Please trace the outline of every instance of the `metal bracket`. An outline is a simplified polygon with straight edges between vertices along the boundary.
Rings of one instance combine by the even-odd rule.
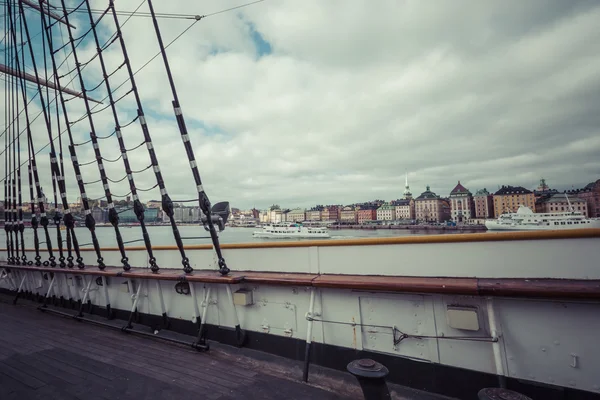
[[[261,326],[263,332],[265,333],[269,333],[270,331],[270,327],[267,321],[265,320],[264,320]]]
[[[578,355],[574,353],[571,354],[572,360],[570,367],[574,368],[578,368]]]

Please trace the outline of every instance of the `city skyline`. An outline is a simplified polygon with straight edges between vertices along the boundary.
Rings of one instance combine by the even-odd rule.
[[[459,182],[474,194],[478,191],[485,188],[492,194],[499,190],[503,185],[520,186],[532,191],[536,189],[540,184],[540,180],[544,179],[546,183],[550,188],[559,192],[582,189],[588,184],[596,181],[600,176],[600,172],[596,178],[584,183],[578,185],[574,184],[570,184],[554,185],[545,178],[538,178],[536,184],[527,186],[516,184],[513,182],[507,182],[492,186],[473,187],[462,180],[458,180],[451,184],[447,185],[448,190],[438,190],[432,185],[425,184],[422,189],[416,188],[409,180],[409,186],[413,197],[418,197],[429,186],[431,190],[441,197],[445,198],[449,197],[450,192],[456,185]],[[353,201],[342,202],[338,201],[328,202],[308,199],[304,204],[296,204],[280,202],[274,200],[270,202],[268,201],[264,204],[260,206],[240,207],[232,202],[232,206],[241,209],[250,209],[254,208],[260,210],[267,209],[276,203],[283,208],[310,208],[316,205],[344,205],[364,203],[378,199],[384,200],[387,202],[404,198],[405,182],[405,178],[403,178],[402,187],[396,191],[397,196],[383,196],[375,194],[372,198],[364,198]]]

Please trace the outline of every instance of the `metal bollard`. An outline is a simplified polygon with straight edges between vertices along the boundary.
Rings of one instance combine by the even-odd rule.
[[[524,395],[517,392],[502,388],[483,388],[478,393],[478,399],[481,400],[532,400],[532,399]]]
[[[361,359],[359,360],[354,360],[347,365],[347,370],[356,377],[361,387],[365,400],[372,400],[391,399],[391,398],[385,379],[389,372],[387,368],[381,364],[371,359]]]

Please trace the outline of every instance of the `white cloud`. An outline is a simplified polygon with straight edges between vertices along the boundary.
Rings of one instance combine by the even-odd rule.
[[[600,91],[600,54],[598,50],[600,7],[596,2],[531,1],[527,2],[455,2],[389,1],[367,2],[268,0],[248,7],[212,16],[197,23],[167,51],[204,184],[213,202],[226,199],[238,207],[265,207],[275,202],[289,207],[400,197],[406,170],[414,193],[419,193],[428,183],[437,193],[446,195],[458,179],[472,190],[506,184],[534,187],[541,176],[559,188],[588,183],[600,176],[597,105]],[[194,197],[194,185],[171,107],[171,95],[160,56],[135,76],[167,185],[173,199]],[[159,50],[150,19],[134,17],[123,29],[134,70],[141,66]],[[241,3],[233,0],[197,3],[181,0],[155,2],[156,12],[209,14]],[[160,26],[166,44],[188,26],[191,21],[160,19]],[[115,127],[109,109],[94,117],[98,135],[106,135]],[[121,124],[129,122],[135,114],[134,96],[129,95],[119,103]],[[111,72],[123,61],[118,42],[104,52]],[[128,149],[143,141],[138,123],[123,130]],[[100,141],[104,157],[115,158],[119,155],[116,137]],[[149,165],[144,146],[129,155],[135,170]],[[252,37],[253,29],[271,46],[272,53],[260,57]],[[96,60],[86,68],[86,84],[97,85],[101,68]],[[145,189],[156,184],[151,170],[135,176],[137,186]],[[96,46],[88,40],[77,50],[82,61],[92,57]],[[117,180],[125,174],[121,162],[106,165],[109,176]],[[76,141],[84,141],[90,127],[85,120],[74,127]],[[67,103],[73,120],[85,111],[81,100]],[[109,14],[102,21],[102,42],[115,29]],[[93,159],[93,150],[90,145],[77,147],[81,162]],[[83,167],[86,181],[98,180],[97,166]],[[86,14],[74,14],[78,35],[85,31]],[[124,67],[111,78],[113,88],[127,77]],[[36,122],[36,143],[46,143],[43,126]],[[126,182],[111,185],[112,191],[121,195],[129,191]],[[78,194],[69,168],[69,198]],[[103,194],[99,183],[88,188],[92,198]],[[139,194],[143,201],[160,197],[156,191]],[[130,11],[139,4],[135,1],[115,4]],[[104,8],[106,1],[93,1],[93,9]],[[103,87],[93,96],[104,97]],[[126,84],[116,96],[129,90]],[[47,164],[47,154],[38,157]]]

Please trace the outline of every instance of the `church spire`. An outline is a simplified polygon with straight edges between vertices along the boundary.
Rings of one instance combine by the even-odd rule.
[[[405,189],[403,193],[405,199],[410,199],[412,198],[412,194],[411,194],[408,182],[408,173],[406,173],[405,178]]]

